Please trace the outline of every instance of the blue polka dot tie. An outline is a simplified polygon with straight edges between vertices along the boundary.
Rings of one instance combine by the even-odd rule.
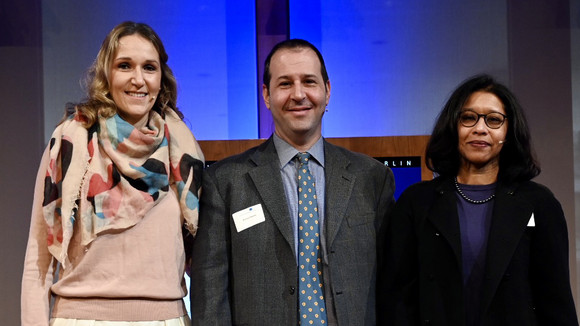
[[[315,181],[309,170],[308,164],[310,156],[310,153],[301,153],[297,154],[300,163],[298,177],[298,227],[299,243],[298,247],[299,291],[300,321],[300,325],[326,325],[326,311],[323,291],[321,266],[319,255],[319,225],[317,199],[315,188]]]

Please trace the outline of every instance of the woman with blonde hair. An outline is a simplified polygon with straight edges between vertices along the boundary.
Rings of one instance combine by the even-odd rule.
[[[184,238],[190,239],[196,232],[203,155],[193,135],[182,120],[183,116],[176,106],[177,90],[175,78],[167,63],[168,56],[158,35],[145,23],[124,22],[115,27],[104,40],[88,76],[88,99],[74,107],[74,111],[57,126],[41,161],[35,189],[31,224],[22,283],[22,325],[185,325],[190,322],[182,299],[187,293],[184,277],[187,250],[184,246]]]

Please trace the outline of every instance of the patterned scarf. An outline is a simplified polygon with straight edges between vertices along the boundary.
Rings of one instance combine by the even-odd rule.
[[[177,194],[186,228],[194,235],[197,229],[201,174],[204,164],[203,154],[192,133],[173,110],[168,110],[163,117],[155,111],[150,111],[148,128],[138,130],[117,115],[107,119],[99,118],[98,122],[88,130],[82,126],[82,117],[77,113],[56,128],[49,143],[50,160],[45,179],[43,209],[44,218],[47,224],[48,248],[52,255],[64,266],[67,259],[68,246],[72,236],[75,219],[81,219],[81,244],[86,247],[101,233],[124,230],[137,224],[153,206],[165,196],[171,185]]]

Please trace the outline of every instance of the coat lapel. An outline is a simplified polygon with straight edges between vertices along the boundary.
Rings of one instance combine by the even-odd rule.
[[[350,164],[350,160],[337,150],[335,146],[325,141],[324,140],[325,162],[326,206],[325,211],[326,243],[330,248],[342,223],[345,216],[349,201],[356,178],[356,176],[348,172],[347,168]]]
[[[485,275],[483,289],[481,306],[485,314],[503,277],[518,245],[525,231],[529,219],[533,211],[533,207],[529,204],[515,195],[513,190],[502,188],[497,189],[488,242]]]
[[[461,241],[458,215],[457,208],[457,201],[454,189],[450,179],[444,179],[442,184],[438,185],[435,189],[437,193],[438,198],[434,203],[431,209],[431,213],[428,215],[428,219],[439,232],[438,236],[441,236],[446,239],[452,250],[456,259],[457,268],[460,272],[462,270],[461,257]]]
[[[279,165],[279,159],[271,136],[270,139],[260,146],[258,149],[250,158],[257,166],[248,172],[264,204],[264,208],[269,214],[282,235],[295,253],[293,230],[281,177]]]

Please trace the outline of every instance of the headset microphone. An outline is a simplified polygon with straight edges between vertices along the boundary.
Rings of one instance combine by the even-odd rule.
[[[505,143],[505,140],[502,140],[498,141],[498,144],[502,144]]]

